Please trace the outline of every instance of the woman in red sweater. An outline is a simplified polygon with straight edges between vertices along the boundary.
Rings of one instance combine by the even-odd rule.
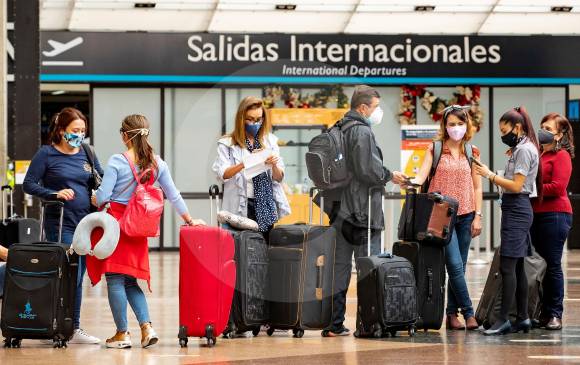
[[[563,301],[564,297],[564,280],[561,263],[564,245],[572,224],[572,209],[567,194],[567,187],[571,176],[572,168],[571,160],[574,156],[574,145],[572,128],[568,120],[560,114],[550,113],[542,119],[538,136],[542,149],[541,161],[543,174],[543,200],[533,200],[534,219],[531,231],[533,244],[536,250],[547,261],[547,271],[543,283],[543,301],[539,326],[551,330],[561,330],[562,326]]]

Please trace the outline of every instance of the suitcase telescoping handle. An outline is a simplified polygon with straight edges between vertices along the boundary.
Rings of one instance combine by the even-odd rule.
[[[219,193],[220,195],[219,186],[214,184],[209,187],[210,205],[210,225],[213,225],[214,218],[216,221],[216,225],[220,226],[217,220],[217,213],[219,212],[220,208],[220,200]],[[213,209],[214,199],[215,201],[216,211],[214,215]]]
[[[320,205],[319,203],[320,208],[319,223],[321,225],[323,225],[324,210],[324,201],[323,190],[315,187],[311,187],[309,191],[309,223],[312,224],[313,222],[313,202],[315,195],[316,192],[318,192],[320,197]]]
[[[43,200],[41,203],[40,226],[40,232],[39,241],[44,241],[45,234],[44,223],[46,212],[46,208],[50,206],[55,206],[59,208],[60,212],[58,232],[58,243],[62,243],[62,236],[64,213],[64,202],[57,200]]]
[[[2,199],[2,219],[6,219],[14,216],[13,208],[14,210],[13,199],[13,189],[11,185],[5,185],[1,187]],[[10,213],[8,217],[7,218],[8,212],[8,207],[7,209],[8,203],[7,194],[10,194]]]
[[[371,228],[372,206],[372,195],[374,191],[380,191],[381,195],[381,211],[384,212],[384,197],[385,191],[383,185],[375,186],[369,187],[368,192],[368,215],[367,238],[367,255],[371,257]]]

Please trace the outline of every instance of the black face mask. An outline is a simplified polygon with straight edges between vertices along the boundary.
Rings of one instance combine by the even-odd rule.
[[[543,145],[548,145],[553,143],[555,135],[552,133],[544,129],[539,129],[538,132],[538,142]]]
[[[501,137],[503,143],[512,148],[518,145],[519,139],[517,135],[513,131],[513,127],[512,130],[508,133],[502,136]]]

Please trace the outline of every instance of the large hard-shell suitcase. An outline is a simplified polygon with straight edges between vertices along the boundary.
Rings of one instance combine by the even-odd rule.
[[[394,243],[393,250],[393,254],[403,257],[410,261],[414,268],[417,288],[418,318],[416,328],[425,330],[432,329],[437,330],[441,328],[444,315],[445,291],[445,281],[446,277],[445,270],[445,248],[443,247],[425,244],[420,244],[417,242],[408,242],[400,241]]]
[[[453,230],[452,228],[456,218],[459,204],[455,199],[436,193],[417,193],[415,189],[408,189],[405,200],[398,227],[398,239],[404,241],[413,241],[435,245],[446,246],[450,241]]]
[[[292,329],[295,337],[301,338],[306,330],[320,330],[329,326],[332,320],[334,284],[334,270],[336,243],[336,232],[334,227],[308,224],[279,225],[270,232],[269,268],[270,327],[267,333],[271,336],[276,329]],[[312,198],[314,189],[309,193]],[[312,213],[309,218],[312,222]]]
[[[417,291],[414,270],[412,265],[407,259],[387,253],[383,254],[357,258],[356,262],[357,272],[357,316],[355,337],[372,337],[379,338],[389,334],[394,337],[397,331],[407,330],[410,336],[414,336],[417,317]],[[367,249],[369,253],[371,244],[370,223],[370,216],[367,237]],[[369,206],[372,195],[373,187],[369,191]],[[382,185],[379,190],[384,191]]]
[[[217,336],[223,332],[228,322],[236,278],[236,268],[234,260],[234,241],[232,235],[227,231],[218,227],[202,226],[181,226],[180,231],[180,253],[179,304],[179,342],[181,347],[187,347],[188,337],[195,337],[206,338],[209,347],[215,345]],[[210,188],[210,195],[214,198],[219,199],[219,192],[216,185]]]
[[[501,309],[502,287],[502,276],[500,270],[500,249],[497,248],[494,256],[481,298],[478,305],[475,315],[476,321],[486,329],[490,328],[499,318]],[[528,285],[528,314],[531,319],[539,319],[543,292],[542,282],[546,272],[547,266],[545,260],[537,253],[533,250],[532,255],[524,258],[524,269],[526,274]],[[515,322],[517,314],[517,304],[514,300],[510,313],[510,320]]]
[[[228,327],[224,333],[225,337],[231,338],[237,333],[251,331],[255,337],[259,334],[261,326],[269,321],[269,306],[267,301],[268,281],[268,247],[262,234],[254,231],[240,231],[232,233],[235,241],[236,281],[236,288],[234,294]]]
[[[56,348],[66,347],[68,341],[73,334],[73,317],[78,268],[78,262],[73,254],[69,254],[69,246],[62,244],[43,241],[43,231],[41,230],[40,242],[23,244],[19,243],[10,246],[6,268],[6,274],[0,326],[5,340],[5,347],[20,347],[21,339],[52,339]],[[60,202],[43,202],[41,216],[41,228],[46,205],[56,205],[60,207],[60,217],[59,232],[62,231],[63,212],[64,204]],[[61,233],[59,233],[59,243],[61,239]]]
[[[6,185],[1,188],[2,194],[2,220],[0,223],[0,245],[8,248],[15,243],[32,243],[37,241],[40,234],[40,223],[35,219],[19,217],[14,214],[13,207],[13,190],[10,185]],[[10,194],[10,201],[8,204],[7,194]]]

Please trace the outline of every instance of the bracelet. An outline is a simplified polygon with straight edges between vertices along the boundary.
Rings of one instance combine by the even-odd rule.
[[[497,173],[496,175],[495,173],[491,180],[492,183],[495,184],[495,178],[497,177]]]

